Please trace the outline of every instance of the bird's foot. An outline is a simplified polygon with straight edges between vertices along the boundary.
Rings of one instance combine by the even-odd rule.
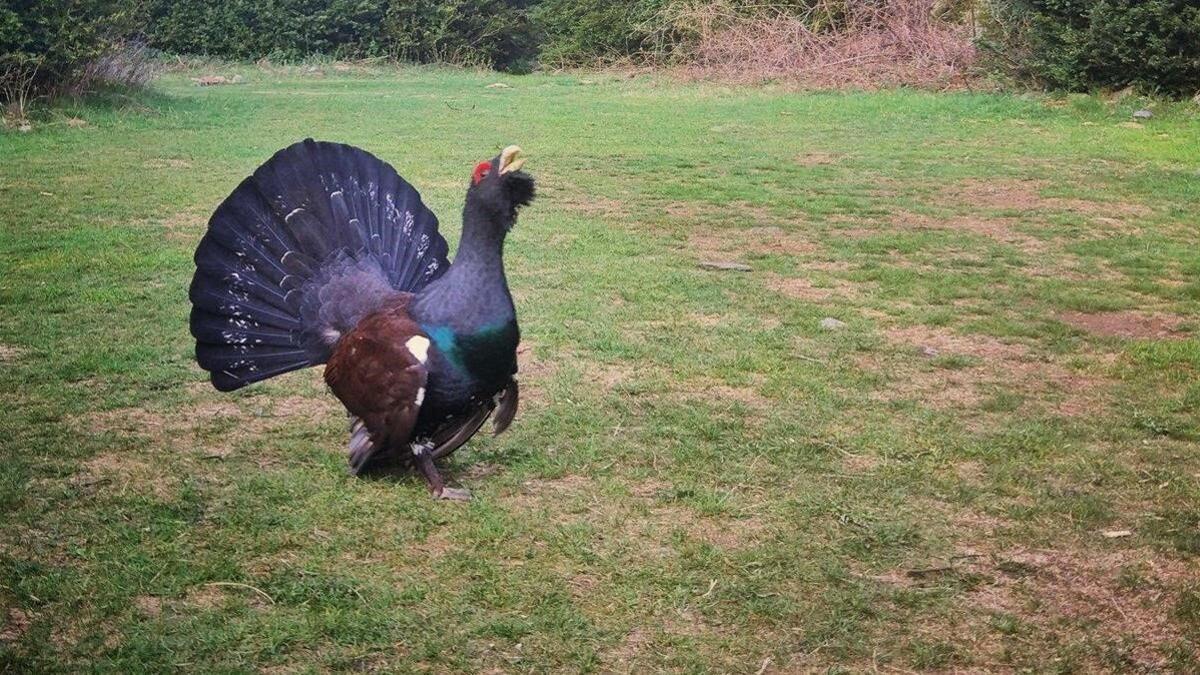
[[[437,500],[469,501],[472,497],[467,489],[446,487],[434,464],[431,452],[432,444],[413,444],[412,448],[414,459],[418,468],[421,472],[429,485],[431,495]]]
[[[461,488],[442,487],[440,492],[434,493],[434,498],[440,500],[461,501],[463,502],[472,500],[472,496],[469,490]]]

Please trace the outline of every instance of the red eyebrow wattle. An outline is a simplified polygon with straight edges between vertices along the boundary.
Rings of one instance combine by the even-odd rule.
[[[479,163],[475,168],[473,175],[472,182],[477,185],[491,170],[491,163],[486,161]]]

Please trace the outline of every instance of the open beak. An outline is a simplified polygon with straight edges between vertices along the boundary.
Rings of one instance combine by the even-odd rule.
[[[503,150],[500,156],[499,171],[501,175],[519,170],[525,164],[525,158],[521,156],[522,152],[519,146],[515,145],[510,145]]]

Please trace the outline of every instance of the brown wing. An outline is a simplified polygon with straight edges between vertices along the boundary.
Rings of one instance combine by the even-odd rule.
[[[349,459],[351,471],[356,474],[379,452],[392,452],[408,443],[424,397],[427,378],[426,363],[430,341],[407,313],[407,297],[364,318],[338,341],[326,367],[325,380],[334,394],[345,406],[352,417]]]

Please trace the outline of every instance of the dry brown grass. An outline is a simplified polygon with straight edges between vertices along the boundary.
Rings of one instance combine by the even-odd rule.
[[[1110,403],[1111,388],[1101,372],[1108,360],[1103,354],[1096,357],[1098,367],[1086,370],[1072,369],[1023,344],[1002,341],[986,335],[955,333],[946,329],[923,326],[892,327],[884,332],[885,339],[899,351],[900,360],[887,361],[886,371],[892,375],[890,384],[875,393],[874,398],[885,401],[914,400],[933,409],[969,410],[978,408],[996,392],[1009,392],[1045,401],[1051,410],[1066,417],[1097,413]],[[885,368],[876,355],[861,355],[857,364],[867,371],[884,372]],[[966,367],[956,368],[935,367],[933,358],[969,358],[973,362]]]
[[[969,568],[986,579],[964,598],[967,610],[982,621],[993,615],[1019,616],[1028,629],[1027,639],[1051,649],[1053,641],[1072,634],[1087,640],[1114,645],[1130,637],[1129,664],[1147,672],[1160,672],[1167,667],[1166,648],[1182,639],[1184,631],[1169,609],[1176,604],[1181,587],[1195,577],[1193,566],[1138,549],[1110,551],[1059,548],[1055,549],[1014,549],[971,560]],[[988,642],[974,645],[979,656],[1002,651],[1003,645]],[[1106,664],[1088,663],[1085,669],[1104,668]]]
[[[0,363],[9,363],[17,360],[24,354],[24,350],[18,347],[1,343],[0,344]]]
[[[8,609],[3,625],[0,628],[0,642],[12,642],[18,640],[27,632],[29,627],[32,622],[28,614],[24,611],[15,607]]]
[[[939,202],[948,205],[968,205],[974,208],[1028,212],[1041,212],[1054,211],[1094,217],[1099,222],[1112,228],[1118,226],[1125,227],[1125,219],[1144,217],[1152,213],[1151,209],[1143,204],[1115,201],[1098,202],[1089,200],[1042,196],[1042,192],[1047,186],[1046,181],[1028,180],[969,179],[942,189]]]
[[[1058,314],[1058,319],[1077,329],[1096,335],[1106,337],[1118,337],[1128,339],[1181,339],[1188,336],[1180,330],[1183,320],[1178,316],[1130,311],[1117,311],[1090,313],[1068,311]]]
[[[786,296],[806,302],[823,303],[834,301],[841,302],[858,298],[860,294],[857,285],[840,279],[823,279],[819,284],[806,277],[786,277],[775,274],[769,274],[765,280],[767,287]]]
[[[1046,252],[1048,243],[1036,237],[1019,231],[1015,227],[1021,223],[1015,219],[982,217],[978,216],[957,216],[949,218],[934,218],[901,210],[893,216],[893,223],[896,229],[941,230],[966,232],[988,238],[1001,243],[1013,246],[1024,253],[1034,255]]]
[[[893,86],[916,86],[942,89],[968,84],[976,55],[969,26],[934,17],[935,0],[887,0],[883,2],[820,0],[805,15],[765,9],[750,14],[729,2],[702,2],[683,6],[675,21],[696,35],[692,74],[747,82],[776,79],[804,86],[870,88]],[[828,21],[834,16],[844,16],[843,21]]]

